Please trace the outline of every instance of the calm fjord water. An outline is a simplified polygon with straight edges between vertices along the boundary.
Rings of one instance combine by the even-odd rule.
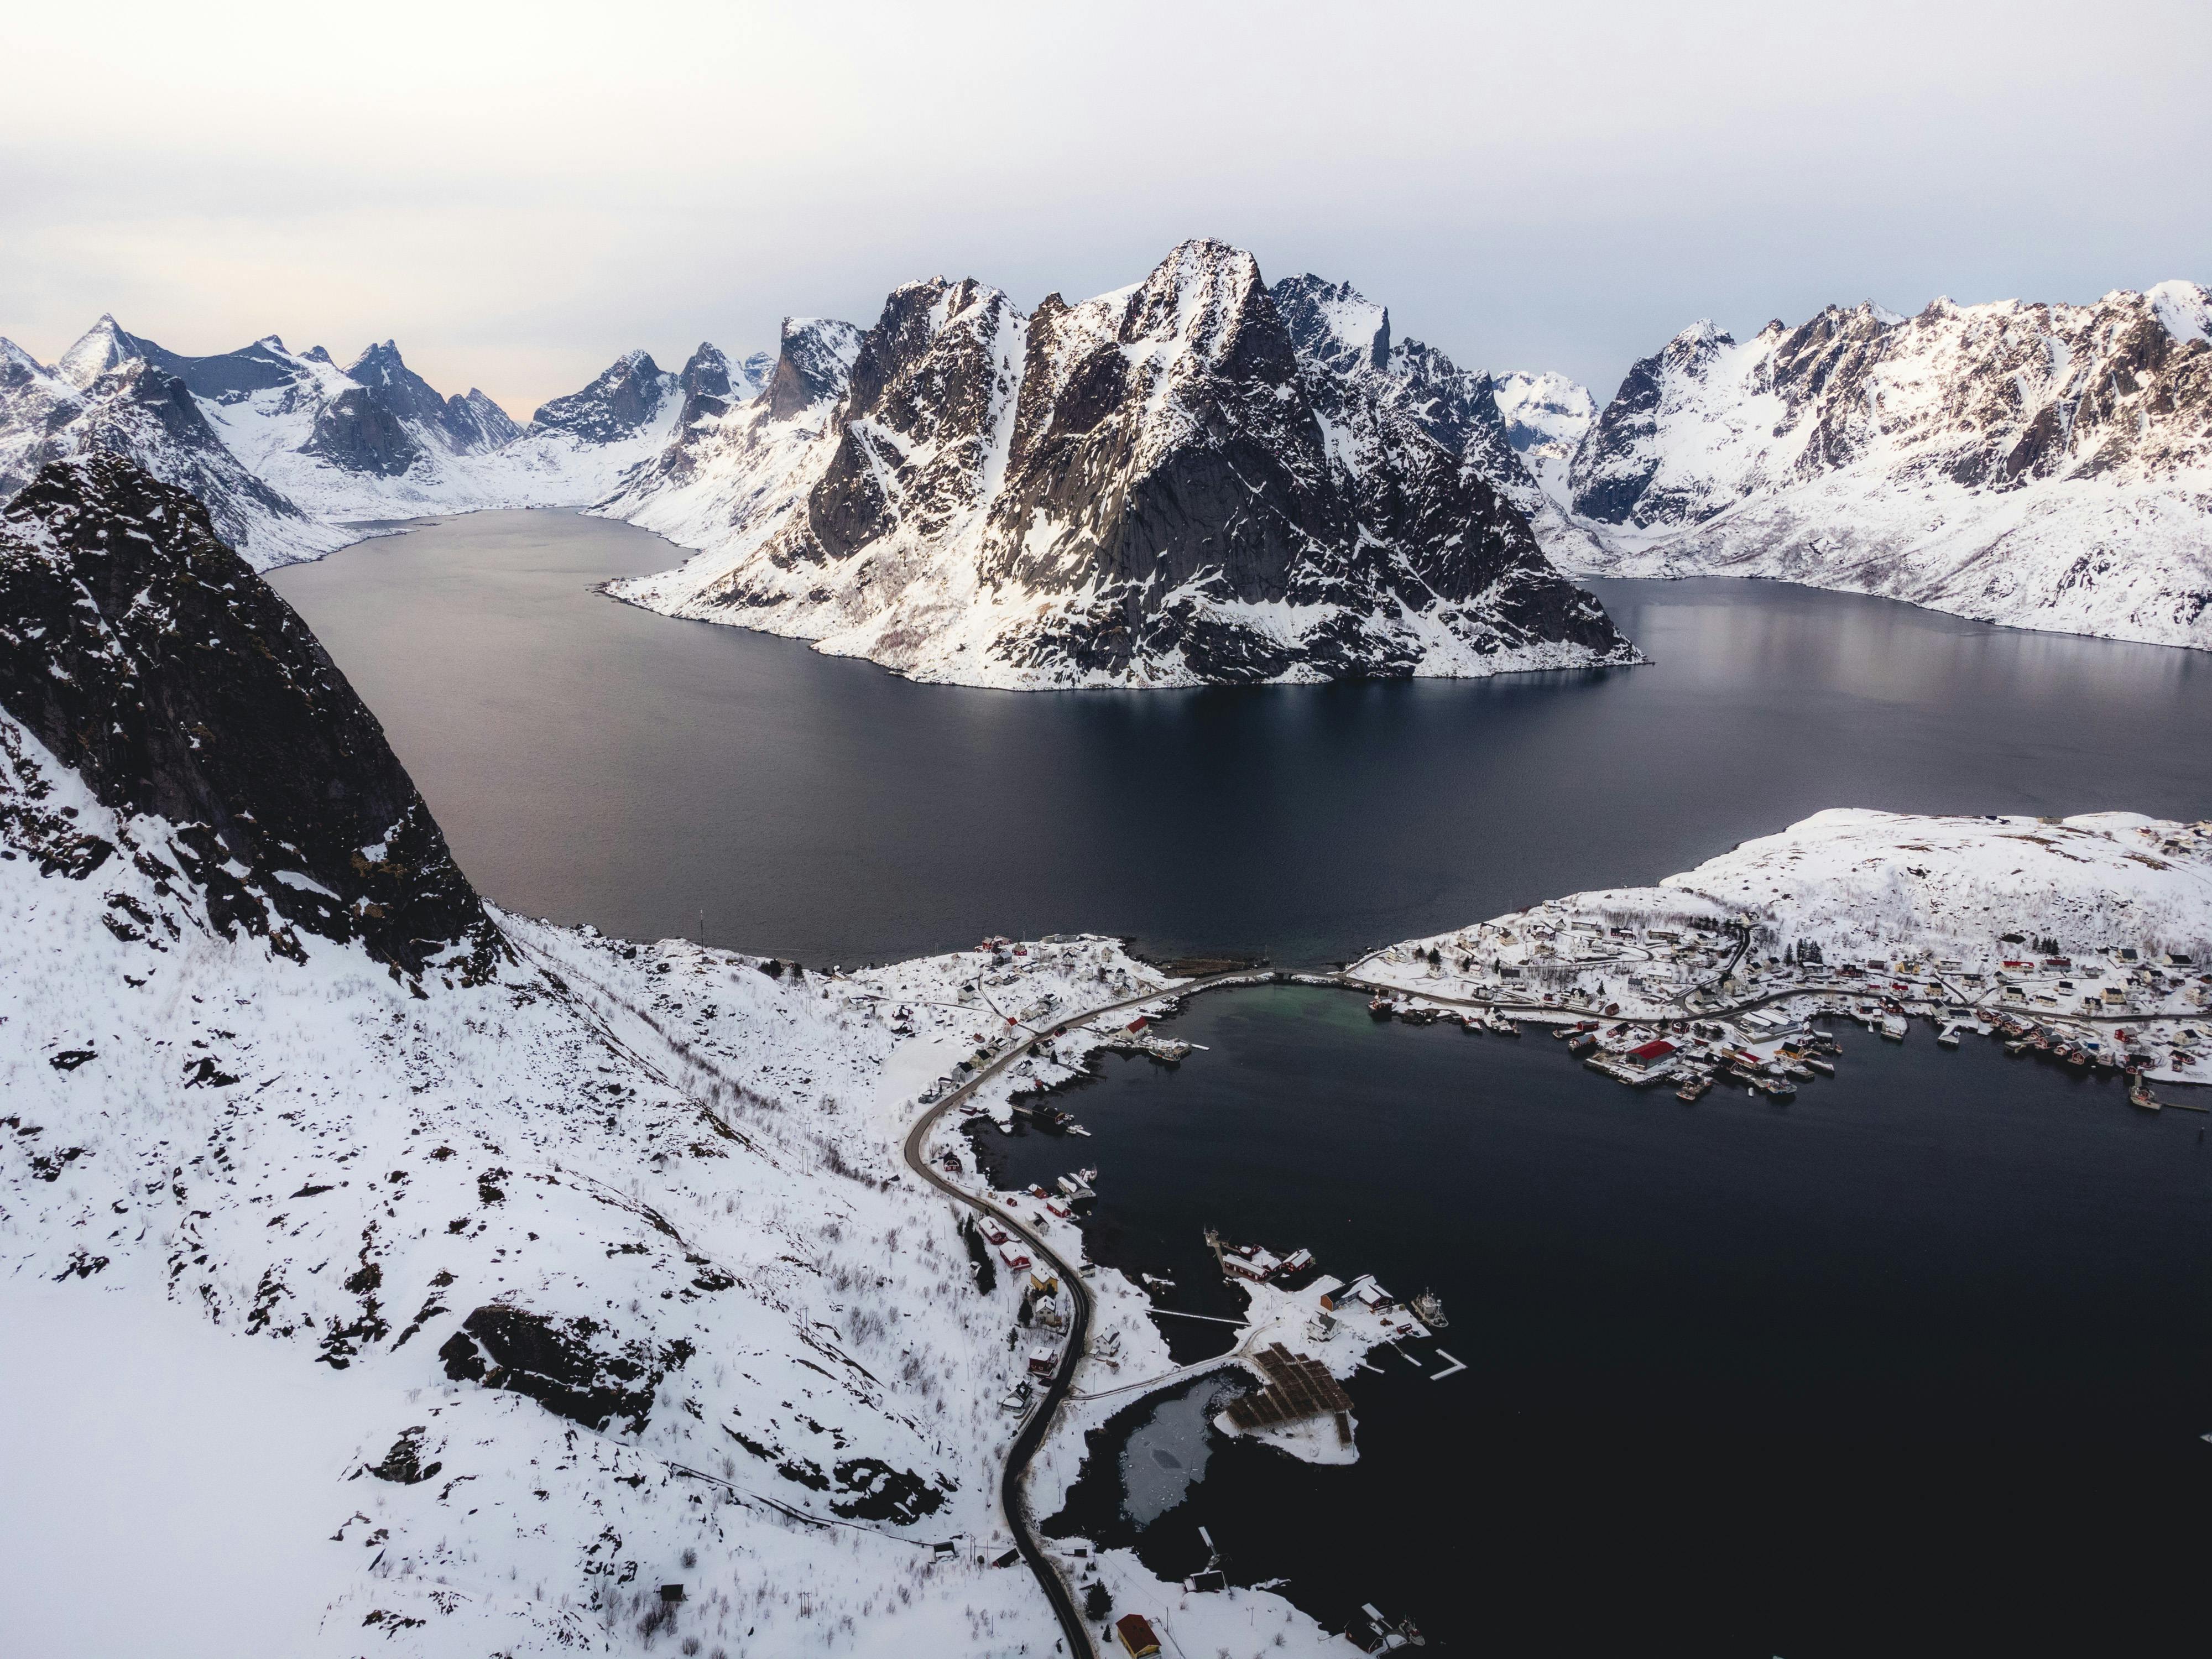
[[[1018,694],[916,684],[787,640],[651,616],[588,592],[597,580],[665,567],[677,550],[632,527],[563,512],[474,514],[273,574],[381,720],[474,881],[509,908],[646,939],[695,932],[702,909],[708,942],[823,963],[882,960],[971,944],[981,933],[1086,930],[1133,935],[1148,952],[1242,949],[1311,963],[1583,888],[1650,881],[1827,805],[2050,814],[2118,807],[2193,817],[2212,810],[2212,657],[1992,629],[1883,601],[1728,580],[1595,585],[1653,666],[1498,679],[1177,691]]]
[[[2114,1085],[2073,1081],[1977,1044],[1946,1055],[1919,1030],[1901,1050],[1848,1031],[1843,1073],[1782,1109],[1719,1091],[1695,1108],[1594,1080],[1550,1043],[1374,1024],[1347,995],[1275,988],[1200,999],[1176,1028],[1207,1047],[1173,1073],[1121,1060],[1071,1101],[1093,1139],[985,1138],[1023,1181],[1097,1164],[1097,1255],[1178,1278],[1178,1306],[1235,1312],[1199,1243],[1206,1224],[1443,1295],[1454,1321],[1439,1344],[1470,1369],[1437,1383],[1386,1349],[1353,1382],[1363,1461],[1324,1471],[1216,1438],[1200,1479],[1143,1529],[1121,1513],[1118,1455],[1154,1407],[1109,1429],[1065,1522],[1136,1545],[1164,1572],[1201,1565],[1196,1527],[1211,1526],[1238,1582],[1287,1574],[1293,1599],[1331,1620],[1373,1598],[1462,1651],[1744,1654],[2202,1651],[2199,1581],[2212,1523],[2212,1160],[2192,1115],[2133,1113]],[[379,715],[475,880],[508,906],[644,938],[681,932],[817,963],[878,959],[1054,928],[1130,933],[1152,951],[1245,948],[1313,963],[1583,887],[1648,881],[1828,805],[1951,811],[2212,811],[2212,659],[1991,629],[1878,601],[1750,582],[1593,584],[1655,666],[1486,682],[1035,696],[915,685],[787,641],[656,617],[591,595],[590,582],[666,563],[671,549],[627,527],[562,514],[483,514],[348,550],[275,576]],[[1167,1321],[1179,1354],[1204,1352],[1216,1327]]]

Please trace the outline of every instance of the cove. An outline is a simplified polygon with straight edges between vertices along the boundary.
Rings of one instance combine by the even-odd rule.
[[[1101,1080],[1060,1097],[1091,1136],[976,1135],[1000,1185],[1027,1185],[1082,1164],[1098,1169],[1088,1249],[1104,1264],[1174,1279],[1162,1306],[1237,1314],[1200,1234],[1311,1249],[1339,1277],[1370,1271],[1401,1296],[1433,1285],[1451,1320],[1435,1340],[1377,1350],[1352,1381],[1361,1461],[1320,1469],[1222,1436],[1167,1443],[1204,1474],[1164,1510],[1157,1478],[1124,1498],[1125,1472],[1159,1439],[1164,1396],[1141,1397],[1097,1437],[1066,1511],[1045,1527],[1130,1546],[1165,1577],[1203,1566],[1207,1526],[1240,1583],[1287,1577],[1285,1595],[1335,1626],[1370,1599],[1457,1651],[1834,1655],[2025,1651],[2196,1652],[2212,1462],[2212,1156],[2197,1114],[2133,1112],[2118,1083],[2075,1079],[1978,1040],[1946,1054],[1920,1025],[1900,1048],[1844,1026],[1841,1070],[1783,1108],[1722,1089],[1694,1106],[1596,1080],[1534,1029],[1519,1041],[1371,1021],[1356,994],[1273,987],[1199,995],[1165,1029],[1206,1047],[1172,1071],[1137,1058],[1106,1058]],[[1178,1361],[1221,1350],[1224,1327],[1162,1319]],[[1469,1366],[1442,1382],[1440,1349]]]

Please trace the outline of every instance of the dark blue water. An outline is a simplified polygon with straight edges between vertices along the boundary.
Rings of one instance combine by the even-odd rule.
[[[695,931],[715,943],[820,963],[881,960],[970,944],[981,933],[1091,930],[1133,936],[1152,952],[1241,949],[1299,963],[1332,960],[1579,889],[1650,881],[1826,806],[2049,813],[2118,807],[2193,818],[2212,809],[2212,656],[1989,628],[1880,600],[1739,580],[1596,585],[1653,667],[1473,681],[1032,696],[916,684],[787,640],[655,617],[594,596],[592,581],[667,565],[677,550],[632,527],[561,512],[481,513],[358,547],[274,576],[381,720],[473,879],[508,907],[645,938]]]
[[[2212,1492],[2212,1157],[2195,1113],[2133,1111],[2119,1084],[2076,1080],[1978,1041],[1946,1054],[1923,1026],[1899,1048],[1845,1028],[1839,1079],[1807,1086],[1787,1109],[1719,1090],[1696,1106],[1598,1081],[1540,1035],[1507,1040],[1371,1022],[1358,997],[1270,988],[1201,996],[1170,1029],[1209,1048],[1172,1073],[1140,1060],[1109,1059],[1104,1080],[1064,1097],[1091,1138],[983,1137],[1012,1178],[1048,1180],[1078,1160],[1099,1168],[1094,1255],[1178,1279],[1171,1305],[1218,1314],[1242,1305],[1213,1271],[1200,1231],[1313,1249],[1331,1272],[1372,1271],[1401,1295],[1433,1285],[1452,1320],[1412,1365],[1387,1348],[1352,1382],[1362,1461],[1326,1470],[1216,1437],[1205,1476],[1182,1504],[1140,1531],[1119,1516],[1119,1425],[1102,1439],[1061,1526],[1137,1546],[1156,1569],[1178,1577],[1203,1565],[1205,1524],[1244,1583],[1286,1574],[1292,1599],[1333,1621],[1371,1599],[1465,1652],[1779,1654],[2201,1651]],[[1219,1350],[1221,1327],[1160,1321],[1182,1358]],[[1471,1369],[1437,1382],[1439,1346]]]

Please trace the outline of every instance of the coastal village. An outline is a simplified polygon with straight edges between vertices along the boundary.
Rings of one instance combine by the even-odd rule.
[[[1629,1088],[1667,1088],[1691,1101],[1715,1085],[1744,1087],[1782,1102],[1837,1066],[1836,1025],[1848,1021],[1893,1042],[1923,1020],[1947,1048],[1975,1034],[2079,1074],[2125,1075],[2136,1108],[2205,1110],[2192,1088],[2212,1079],[2212,823],[2182,824],[2111,813],[2064,820],[1909,818],[1882,813],[1829,812],[1651,887],[1580,893],[1451,933],[1395,945],[1352,965],[1346,976],[1376,987],[1376,1015],[1516,1034],[1523,1023],[1547,1030],[1594,1072]]]

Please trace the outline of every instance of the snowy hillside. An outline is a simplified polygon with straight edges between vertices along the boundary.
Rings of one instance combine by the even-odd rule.
[[[1701,322],[1633,368],[1577,453],[1570,474],[1574,514],[1600,538],[1601,551],[1575,566],[1590,574],[1753,574],[1887,596],[1986,621],[2175,645],[2212,647],[2212,298],[2197,284],[2175,282],[2078,306],[2005,301],[1963,307],[1941,299],[1911,319],[1869,305],[1830,309],[1796,329],[1774,321],[1745,344]]]
[[[1927,1018],[1952,1048],[1969,1031],[2005,1040],[2008,1053],[2087,1073],[2130,1073],[2129,1105],[2141,1110],[2204,1107],[2175,1091],[2211,1081],[2212,820],[2187,824],[2117,811],[2056,819],[1925,817],[1833,809],[1737,848],[1654,887],[1587,891],[1372,954],[1352,970],[1423,1018],[1460,1012],[1478,1024],[1526,1019],[1550,1024],[1590,1069],[1632,1089],[1665,1085],[1692,1103],[1718,1084],[1747,1087],[1783,1103],[1836,1068],[1837,1045],[1814,1022],[1856,1021],[1893,1042],[1906,1041],[1913,1016]]]
[[[2006,966],[2028,971],[2038,956],[2078,957],[2083,987],[2099,992],[2109,963],[2132,964],[2111,977],[2143,978],[2166,969],[2148,1003],[2184,1019],[2206,1006],[2199,971],[2212,957],[2212,819],[2190,825],[2119,811],[2062,818],[1921,816],[1835,808],[1735,848],[1653,887],[1581,892],[1448,936],[1407,942],[1361,963],[1357,971],[1419,986],[1431,947],[1479,959],[1461,964],[1496,980],[1497,964],[1518,965],[1504,979],[1573,984],[1603,955],[1603,995],[1680,1013],[1639,994],[1669,975],[1668,957],[1696,955],[1695,941],[1660,951],[1648,943],[1677,937],[1652,928],[1744,932],[1751,948],[1740,977],[1744,997],[1781,988],[1789,975],[1820,979],[1837,968],[1905,958],[1939,963],[1980,988]]]
[[[746,397],[761,389],[768,362],[761,354],[733,369],[714,347],[702,344],[684,377],[664,373],[642,352],[628,353],[586,388],[544,405],[525,429],[480,391],[443,398],[407,367],[392,341],[371,346],[342,369],[321,347],[295,354],[273,335],[234,352],[193,358],[170,352],[104,317],[50,369],[0,340],[0,500],[21,489],[46,462],[89,451],[119,454],[201,497],[222,534],[259,568],[317,556],[358,538],[368,522],[495,507],[589,505],[612,492],[629,472],[666,448],[691,398],[706,386]]]
[[[1060,1634],[1034,1577],[992,1565],[1008,1547],[996,1483],[1016,1421],[999,1407],[1024,1361],[1007,1344],[1025,1279],[981,1289],[951,1214],[898,1158],[918,1095],[980,1045],[1003,1044],[1008,1009],[1145,1000],[1164,981],[1103,939],[1064,939],[837,976],[675,942],[647,948],[501,915],[474,895],[367,711],[289,608],[211,535],[199,504],[120,462],[94,459],[48,470],[0,519],[0,1318],[70,1341],[30,1380],[12,1352],[0,1379],[86,1435],[61,1471],[28,1457],[10,1475],[54,1513],[9,1538],[7,1568],[40,1575],[11,1599],[10,1634],[30,1652],[125,1651],[143,1614],[91,1589],[223,1505],[225,1535],[276,1553],[219,1565],[246,1600],[160,1627],[161,1650],[182,1654],[1047,1653]],[[108,1448],[247,1431],[178,1414],[234,1391],[283,1417],[266,1440],[313,1461],[265,1466],[258,1440],[233,1440],[218,1468],[155,1448],[125,1475]],[[1315,1652],[1325,1638],[1279,1597],[1248,1591],[1181,1621],[1193,1641],[1217,1613]],[[124,1422],[80,1414],[45,1375],[129,1341],[156,1344],[96,1390]],[[1100,1328],[1139,1361],[1165,1352],[1135,1287],[1099,1273]],[[131,1523],[85,1552],[82,1505],[110,1479],[128,1478]],[[1116,1605],[1172,1610],[1177,1595],[1122,1557],[1105,1565]],[[181,1334],[169,1309],[289,1367],[280,1374]],[[1055,1503],[1080,1453],[1054,1441],[1037,1499]],[[1058,1045],[1070,1065],[1103,1036],[1082,1030]]]
[[[1181,245],[1141,283],[1073,306],[1051,295],[1029,315],[984,283],[934,279],[895,290],[873,329],[793,322],[765,399],[687,425],[677,449],[637,477],[606,508],[703,551],[678,570],[613,585],[617,595],[655,610],[793,635],[924,678],[1020,688],[1478,674],[1634,659],[1595,602],[1559,579],[1516,509],[1432,429],[1444,416],[1371,369],[1376,351],[1389,355],[1385,318],[1347,291],[1313,307],[1328,330],[1374,322],[1348,373],[1302,349],[1249,254],[1207,240]],[[1505,466],[1518,473],[1483,382],[1478,398]]]

